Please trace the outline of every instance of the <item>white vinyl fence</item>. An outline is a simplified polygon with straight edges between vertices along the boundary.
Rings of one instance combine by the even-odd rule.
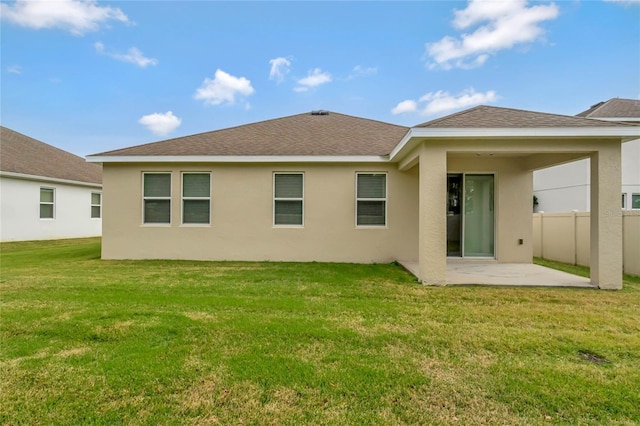
[[[590,260],[590,212],[572,212],[568,213],[533,213],[533,228],[534,256],[565,263],[589,266]],[[623,231],[623,269],[626,274],[640,275],[640,211],[621,211]]]

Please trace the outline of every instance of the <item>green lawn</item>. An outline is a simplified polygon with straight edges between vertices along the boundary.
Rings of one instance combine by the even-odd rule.
[[[1,244],[1,281],[0,424],[373,424],[497,424],[520,425],[553,424],[640,425],[640,281],[626,281],[623,292],[569,289],[468,287],[423,287],[397,265],[374,265],[161,261],[101,261],[99,239]]]

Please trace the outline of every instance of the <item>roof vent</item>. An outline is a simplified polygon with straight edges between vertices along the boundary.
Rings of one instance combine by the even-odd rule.
[[[323,110],[314,110],[316,111],[311,111],[311,115],[329,115],[329,111]]]

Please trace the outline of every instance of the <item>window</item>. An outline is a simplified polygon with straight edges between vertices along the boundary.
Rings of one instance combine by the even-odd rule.
[[[303,226],[303,217],[304,179],[302,173],[274,173],[274,225]]]
[[[183,173],[182,178],[182,224],[210,224],[211,185],[211,178],[210,173]]]
[[[91,193],[91,218],[100,218],[101,216],[101,193]]]
[[[148,224],[169,224],[171,215],[171,173],[143,173],[143,223]]]
[[[631,209],[640,209],[640,194],[634,193],[633,195],[632,193],[631,204]]]
[[[356,178],[356,226],[386,226],[386,179],[387,175],[384,173],[357,173]]]
[[[55,194],[53,188],[40,188],[40,219],[54,219],[54,206]]]

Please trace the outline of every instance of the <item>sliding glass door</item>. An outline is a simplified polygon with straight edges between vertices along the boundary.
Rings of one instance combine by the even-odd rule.
[[[447,255],[455,257],[495,257],[494,174],[449,174],[447,179],[448,191],[447,214]]]

